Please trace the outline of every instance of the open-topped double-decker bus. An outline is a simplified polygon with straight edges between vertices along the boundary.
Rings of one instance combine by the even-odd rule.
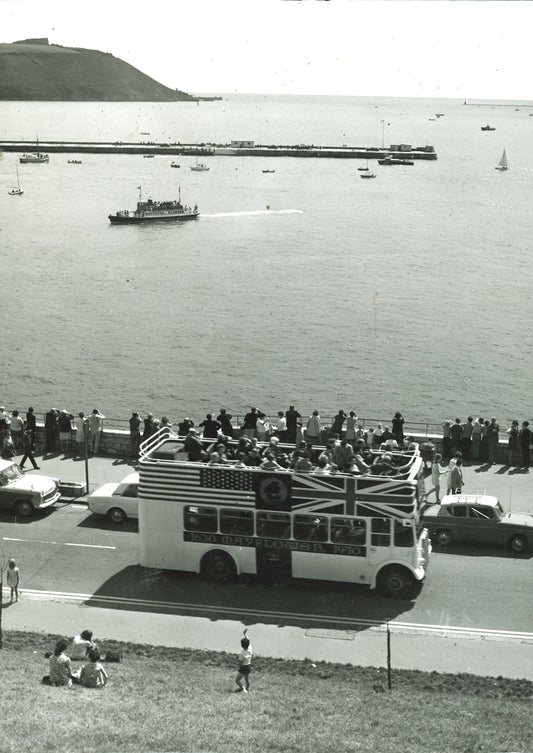
[[[424,493],[423,464],[417,450],[407,453],[392,453],[398,475],[391,476],[346,474],[322,475],[285,470],[268,471],[253,467],[239,468],[184,460],[182,441],[167,432],[149,439],[141,448],[139,464],[139,520],[140,562],[142,566],[201,573],[214,581],[225,582],[240,574],[255,574],[358,583],[378,589],[386,595],[404,598],[413,592],[413,586],[424,579],[431,547],[420,514]]]

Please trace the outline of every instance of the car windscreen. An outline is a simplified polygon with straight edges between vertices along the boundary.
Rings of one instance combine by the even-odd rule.
[[[20,469],[16,464],[12,464],[3,470],[0,474],[0,485],[4,485],[8,484],[12,481],[17,479],[23,476],[23,473]]]

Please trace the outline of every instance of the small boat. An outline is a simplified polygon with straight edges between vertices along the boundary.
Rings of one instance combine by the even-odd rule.
[[[190,166],[191,171],[209,171],[210,169],[211,168],[204,163],[198,162],[198,158],[196,158],[196,162],[195,164]]]
[[[182,204],[181,199],[181,190],[179,189],[178,200],[153,201],[151,198],[146,201],[142,201],[142,189],[139,185],[139,199],[136,210],[121,210],[113,215],[108,215],[111,224],[130,224],[154,221],[191,220],[196,219],[199,215],[198,207],[196,204],[192,207]]]
[[[389,155],[383,159],[377,161],[381,165],[414,165],[414,162],[406,159],[400,158],[396,158],[391,155]]]
[[[140,135],[150,135],[150,132],[140,132]]]
[[[498,165],[494,167],[496,168],[495,169],[500,171],[504,171],[508,170],[508,166],[506,154],[506,150],[504,149],[500,160]]]
[[[145,154],[144,153],[143,158],[154,158],[154,155],[152,154]]]
[[[372,172],[365,172],[360,175],[360,178],[367,179],[376,178],[376,174]]]
[[[180,165],[174,162],[171,162],[170,167],[173,168],[180,168]]]
[[[496,128],[489,125],[485,125],[487,126],[482,126],[481,129],[483,131],[495,131],[496,129]]]
[[[12,188],[12,189],[8,191],[9,195],[22,195],[24,191],[20,188],[20,184],[18,168],[18,164],[16,164],[17,186],[16,188]]]
[[[49,154],[39,153],[39,142],[37,137],[36,142],[36,146],[37,152],[25,153],[18,159],[20,163],[49,163]]]
[[[70,164],[82,164],[82,161],[80,160],[68,160],[67,163]]]
[[[275,170],[271,169],[263,169],[262,172],[265,173],[275,173]]]
[[[366,166],[364,167],[357,167],[358,171],[367,171],[369,170],[368,163],[368,158],[366,161]],[[363,177],[362,175],[361,177]]]
[[[435,117],[439,118],[444,116],[444,113],[435,113]]]
[[[434,121],[437,119],[435,118],[429,118],[429,121]]]

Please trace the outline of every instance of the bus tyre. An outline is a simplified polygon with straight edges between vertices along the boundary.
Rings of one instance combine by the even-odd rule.
[[[528,545],[526,537],[519,534],[514,534],[509,540],[508,545],[511,550],[516,553],[522,553],[527,551]]]
[[[395,566],[385,567],[379,574],[378,579],[378,590],[386,597],[403,599],[409,597],[413,590],[414,582],[413,576],[406,568]]]
[[[236,574],[236,569],[234,561],[230,555],[223,551],[219,550],[214,550],[205,555],[202,560],[201,567],[202,574],[209,580],[219,583],[225,583],[232,579]]]
[[[107,514],[108,519],[112,522],[116,524],[121,524],[126,522],[127,517],[124,511],[119,508],[114,507],[109,510]]]
[[[453,540],[453,535],[449,529],[441,529],[436,532],[435,537],[437,543],[441,546],[447,546],[451,544]]]
[[[15,507],[17,514],[23,517],[30,517],[34,510],[34,505],[28,500],[20,500],[16,503]]]

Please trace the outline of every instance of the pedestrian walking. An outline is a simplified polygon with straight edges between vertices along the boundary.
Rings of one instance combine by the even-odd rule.
[[[28,459],[32,464],[34,469],[39,469],[34,457],[32,447],[32,434],[30,429],[27,429],[23,434],[23,446],[24,454],[19,464],[20,469],[23,470],[24,468],[24,464]]]
[[[14,559],[10,559],[8,563],[8,567],[6,573],[7,584],[10,589],[10,604],[13,600],[18,601],[19,595],[19,591],[18,591],[20,579],[20,575],[19,570]],[[15,599],[13,598],[15,595]]]
[[[250,640],[247,635],[247,628],[243,632],[243,637],[241,640],[241,651],[238,657],[238,672],[235,681],[238,687],[237,692],[242,692],[247,693],[250,686],[249,679],[249,675],[251,671],[252,651],[252,646]]]

